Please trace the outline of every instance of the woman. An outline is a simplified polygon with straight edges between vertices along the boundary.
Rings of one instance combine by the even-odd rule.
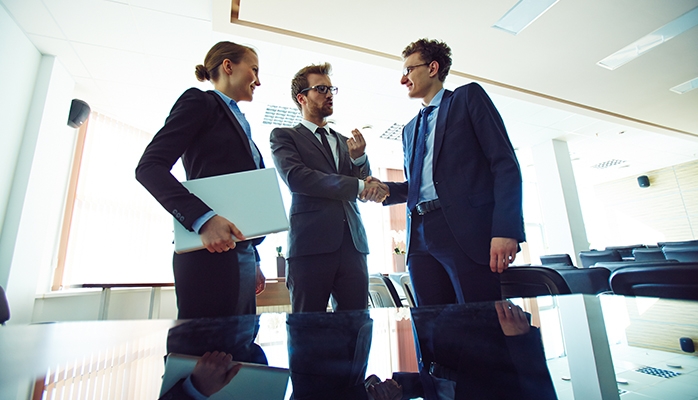
[[[258,257],[255,247],[261,240],[247,241],[233,223],[218,215],[203,202],[184,188],[170,172],[173,165],[181,156],[188,180],[193,179],[264,168],[258,149],[252,141],[248,124],[236,103],[242,101],[252,101],[254,89],[259,86],[257,54],[253,49],[230,42],[219,42],[209,50],[203,65],[197,65],[195,73],[199,81],[211,81],[215,90],[204,92],[194,87],[185,91],[173,107],[165,123],[147,147],[136,169],[136,179],[187,229],[199,233],[206,249],[173,256],[173,266],[179,319],[227,316],[256,313],[255,293],[264,289],[264,277],[256,266]],[[240,242],[233,242],[234,235]]]

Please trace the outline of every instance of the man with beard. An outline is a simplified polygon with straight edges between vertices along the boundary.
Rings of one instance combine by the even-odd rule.
[[[350,139],[327,127],[326,117],[333,114],[333,97],[339,90],[332,85],[330,78],[331,66],[326,64],[310,65],[297,72],[292,81],[292,97],[303,116],[303,121],[292,128],[275,128],[270,137],[273,160],[280,175],[293,194],[290,212],[289,247],[286,279],[290,293],[293,312],[322,312],[326,310],[330,295],[334,298],[335,310],[349,310],[366,309],[368,300],[367,239],[355,199],[370,197],[381,202],[387,194],[378,181],[368,182],[363,181],[370,175],[370,165],[364,152],[366,144],[361,133],[354,128]]]

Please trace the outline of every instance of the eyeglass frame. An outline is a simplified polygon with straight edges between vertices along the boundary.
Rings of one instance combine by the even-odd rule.
[[[299,92],[299,94],[303,94],[304,92],[309,91],[314,89],[315,90],[320,94],[327,94],[328,90],[332,95],[336,95],[338,92],[338,87],[334,86],[322,85],[316,85],[304,89]]]
[[[402,76],[407,76],[416,68],[422,66],[427,66],[431,64],[431,62],[427,62],[429,63],[425,63],[409,66],[404,67],[402,71]]]

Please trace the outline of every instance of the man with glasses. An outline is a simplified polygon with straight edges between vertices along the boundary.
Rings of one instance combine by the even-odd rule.
[[[444,82],[451,66],[451,50],[445,43],[434,40],[421,39],[407,46],[403,52],[404,61],[401,82],[407,89],[409,98],[421,99],[425,108],[403,128],[403,146],[407,181],[387,183],[390,195],[383,204],[407,203],[407,261],[418,306],[501,300],[499,276],[515,258],[519,243],[525,240],[522,206],[522,183],[519,165],[502,120],[491,100],[480,85],[471,82],[452,91],[444,89]]]
[[[350,139],[330,129],[325,118],[333,114],[333,98],[339,90],[332,85],[329,76],[332,66],[325,64],[307,66],[296,73],[291,83],[292,97],[302,114],[304,121],[292,128],[276,128],[271,133],[270,139],[273,160],[280,175],[293,194],[290,212],[289,247],[286,279],[290,293],[293,312],[325,312],[331,294],[335,303],[335,310],[347,310],[366,309],[368,300],[367,239],[355,199],[369,197],[382,201],[386,195],[379,181],[365,182],[370,173],[370,166],[365,151],[366,144],[360,132],[354,128]]]

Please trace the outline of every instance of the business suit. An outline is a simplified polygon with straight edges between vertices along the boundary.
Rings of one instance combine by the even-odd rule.
[[[211,210],[206,204],[183,187],[169,171],[181,156],[188,180],[256,169],[249,141],[242,127],[221,97],[213,91],[203,92],[193,87],[184,92],[174,105],[164,125],[146,148],[136,170],[136,178],[184,227],[191,231],[196,220]],[[238,244],[235,249],[224,253],[210,253],[206,250],[174,255],[173,261],[179,318],[219,317],[251,313],[255,313],[255,245],[258,241],[245,241]]]
[[[433,147],[433,183],[441,208],[421,216],[408,209],[408,261],[418,304],[443,304],[449,295],[459,302],[495,300],[501,297],[498,276],[488,269],[490,242],[493,237],[513,238],[520,242],[525,240],[522,212],[522,184],[518,162],[500,115],[481,86],[472,82],[453,91],[444,90],[438,110]],[[388,184],[391,194],[383,204],[394,204],[406,202],[410,177],[410,168],[413,162],[418,117],[414,117],[403,129],[403,147],[407,182]],[[434,262],[422,269],[415,254],[430,253],[429,247],[444,247],[439,252],[444,271],[434,267]],[[444,285],[450,281],[455,293],[446,293]]]
[[[292,193],[292,204],[290,210],[290,218],[287,284],[291,291],[293,311],[324,311],[331,293],[337,302],[338,309],[366,308],[368,284],[366,258],[368,247],[366,235],[356,203],[360,179],[366,178],[371,172],[368,160],[361,166],[353,165],[346,142],[347,138],[329,129],[329,133],[337,137],[337,162],[324,150],[319,139],[305,126],[299,124],[293,128],[277,128],[272,131],[270,137],[272,156],[278,171]]]

